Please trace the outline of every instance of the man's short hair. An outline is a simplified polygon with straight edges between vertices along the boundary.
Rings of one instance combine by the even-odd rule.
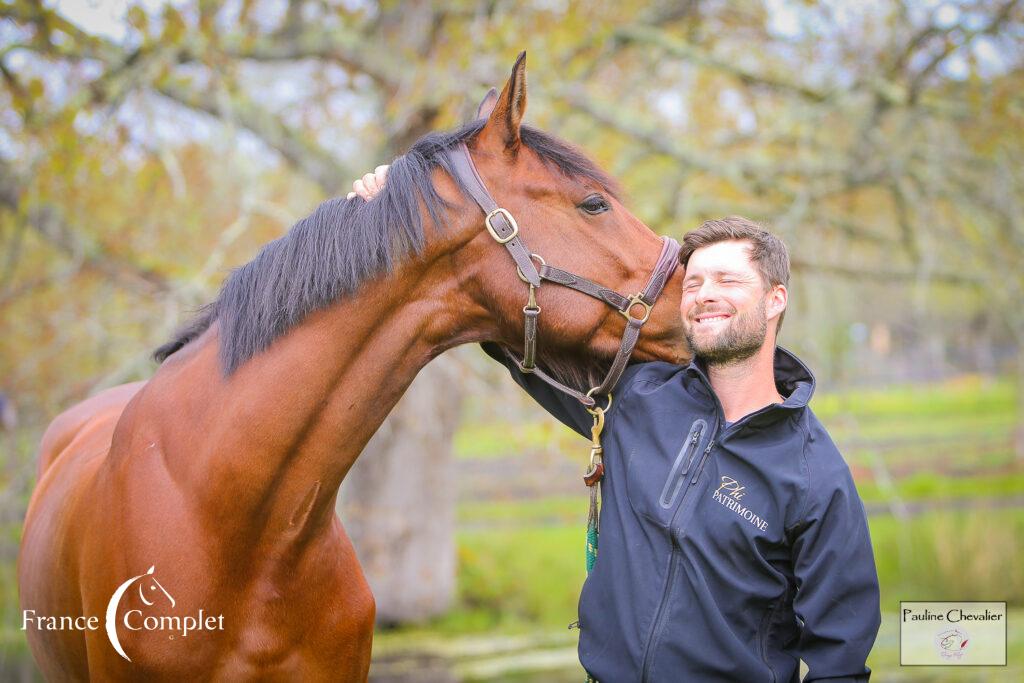
[[[687,233],[683,239],[680,261],[684,268],[695,250],[721,242],[735,240],[744,240],[750,242],[750,258],[758,271],[766,291],[779,284],[789,287],[790,265],[788,249],[782,240],[757,223],[741,216],[729,216],[721,219],[705,221],[696,229]],[[776,335],[781,328],[785,310],[778,317]]]

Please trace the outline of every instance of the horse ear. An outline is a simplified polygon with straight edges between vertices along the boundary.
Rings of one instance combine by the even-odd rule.
[[[497,99],[480,134],[480,139],[486,143],[499,147],[512,154],[517,152],[520,142],[520,126],[525,111],[527,99],[525,61],[526,52],[522,51],[519,55],[513,67],[511,75]]]
[[[498,95],[496,88],[491,87],[479,104],[476,116],[476,119],[486,118],[489,117],[493,110],[497,101]]]

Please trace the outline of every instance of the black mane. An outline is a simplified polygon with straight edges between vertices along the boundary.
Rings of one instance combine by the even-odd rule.
[[[446,206],[431,182],[433,169],[442,168],[454,178],[445,151],[473,137],[484,125],[482,118],[448,133],[431,133],[417,141],[408,153],[391,162],[384,190],[373,200],[333,198],[322,203],[313,213],[297,222],[284,236],[265,245],[252,261],[230,273],[216,300],[201,308],[196,316],[177,332],[174,339],[155,350],[154,359],[161,362],[199,336],[216,320],[220,322],[220,359],[226,376],[303,320],[307,315],[351,294],[367,279],[392,271],[396,264],[422,251],[424,239],[420,202],[436,224],[443,226]],[[524,125],[521,129],[522,144],[569,177],[586,177],[615,194],[617,185],[578,150],[552,136]]]

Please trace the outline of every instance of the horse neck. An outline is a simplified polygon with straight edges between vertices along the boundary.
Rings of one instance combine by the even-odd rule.
[[[436,355],[460,343],[487,338],[488,314],[458,287],[461,278],[451,272],[452,252],[463,245],[450,238],[446,244],[429,246],[423,256],[401,266],[391,275],[363,284],[355,295],[313,314],[220,382],[210,380],[222,376],[218,358],[220,328],[215,324],[192,348],[179,351],[165,365],[169,381],[179,384],[172,395],[190,396],[186,410],[175,410],[173,429],[164,434],[192,433],[196,436],[165,445],[165,451],[197,449],[167,458],[176,480],[203,504],[217,511],[217,523],[225,533],[253,541],[252,534],[284,532],[309,534],[311,529],[325,530],[332,520],[336,492],[352,464],[422,367]]]

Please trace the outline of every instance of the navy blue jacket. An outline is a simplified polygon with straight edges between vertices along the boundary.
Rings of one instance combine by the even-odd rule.
[[[680,366],[658,361],[629,366],[616,392],[603,435],[606,474],[601,484],[600,542],[596,565],[585,582],[579,600],[579,657],[584,668],[601,683],[708,681],[797,683],[801,658],[810,666],[805,681],[867,681],[871,670],[864,665],[880,625],[878,582],[864,509],[845,461],[808,405],[815,383],[810,370],[793,354],[779,347],[774,360],[776,385],[785,402],[762,408],[725,427],[722,408],[700,363]],[[485,351],[508,365],[514,379],[551,414],[586,437],[593,421],[580,404],[506,362],[497,348],[485,344]]]

